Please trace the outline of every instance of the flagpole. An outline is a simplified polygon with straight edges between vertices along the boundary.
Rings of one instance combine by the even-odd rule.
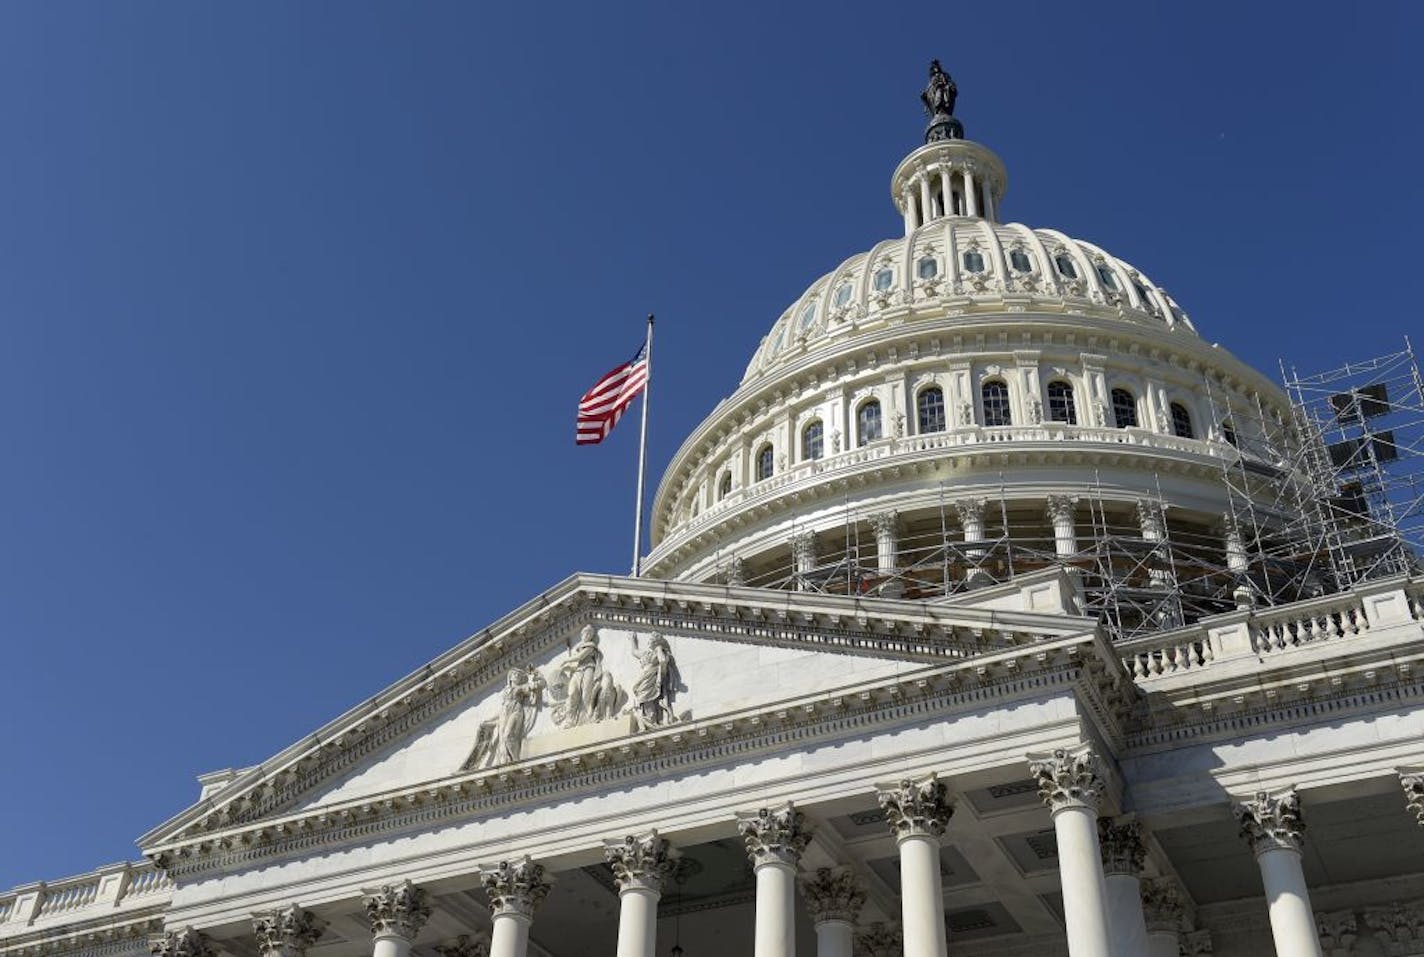
[[[636,504],[632,570],[632,577],[641,577],[641,545],[645,476],[647,425],[652,373],[652,344],[654,317],[650,312],[647,321],[645,352],[645,359],[647,366],[647,381],[643,391],[642,399]]]

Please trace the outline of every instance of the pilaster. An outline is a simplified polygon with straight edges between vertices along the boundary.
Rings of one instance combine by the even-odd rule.
[[[1132,818],[1122,818],[1115,820],[1100,817],[1098,823],[1100,851],[1105,875],[1109,877],[1117,875],[1139,877],[1145,862],[1146,850],[1143,842],[1140,822]]]
[[[856,943],[860,952],[869,957],[899,957],[904,953],[902,933],[898,926],[893,923],[875,921],[856,935]]]

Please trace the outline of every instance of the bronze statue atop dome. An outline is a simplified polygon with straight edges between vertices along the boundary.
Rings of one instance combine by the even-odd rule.
[[[921,94],[925,110],[930,119],[925,135],[925,142],[963,138],[963,127],[959,120],[954,117],[953,113],[957,97],[957,87],[950,75],[945,72],[937,58],[930,64],[928,85]]]

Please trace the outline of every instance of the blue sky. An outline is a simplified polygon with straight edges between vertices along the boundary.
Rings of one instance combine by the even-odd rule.
[[[583,388],[636,347],[647,311],[659,313],[650,463],[655,478],[682,438],[737,382],[761,335],[814,278],[900,228],[887,180],[924,127],[917,97],[932,55],[956,77],[967,134],[997,150],[1010,170],[1005,217],[1087,238],[1139,266],[1181,301],[1203,334],[1270,372],[1282,356],[1309,370],[1393,350],[1418,323],[1421,83],[1408,47],[1423,27],[1416,3],[631,4],[9,2],[0,5],[0,708],[6,776],[0,791],[0,888],[134,857],[133,838],[196,798],[196,773],[258,762],[573,571],[627,571],[637,426],[626,422],[603,447],[574,448],[572,411]]]

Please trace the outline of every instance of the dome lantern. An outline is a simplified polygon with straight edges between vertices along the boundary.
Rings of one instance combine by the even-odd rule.
[[[906,235],[933,220],[945,217],[971,217],[996,222],[1007,179],[1002,161],[989,149],[964,138],[963,124],[953,115],[958,90],[952,79],[935,59],[931,64],[929,83],[920,96],[930,120],[925,133],[925,144],[910,154],[896,169],[891,186],[892,198],[904,219]]]

